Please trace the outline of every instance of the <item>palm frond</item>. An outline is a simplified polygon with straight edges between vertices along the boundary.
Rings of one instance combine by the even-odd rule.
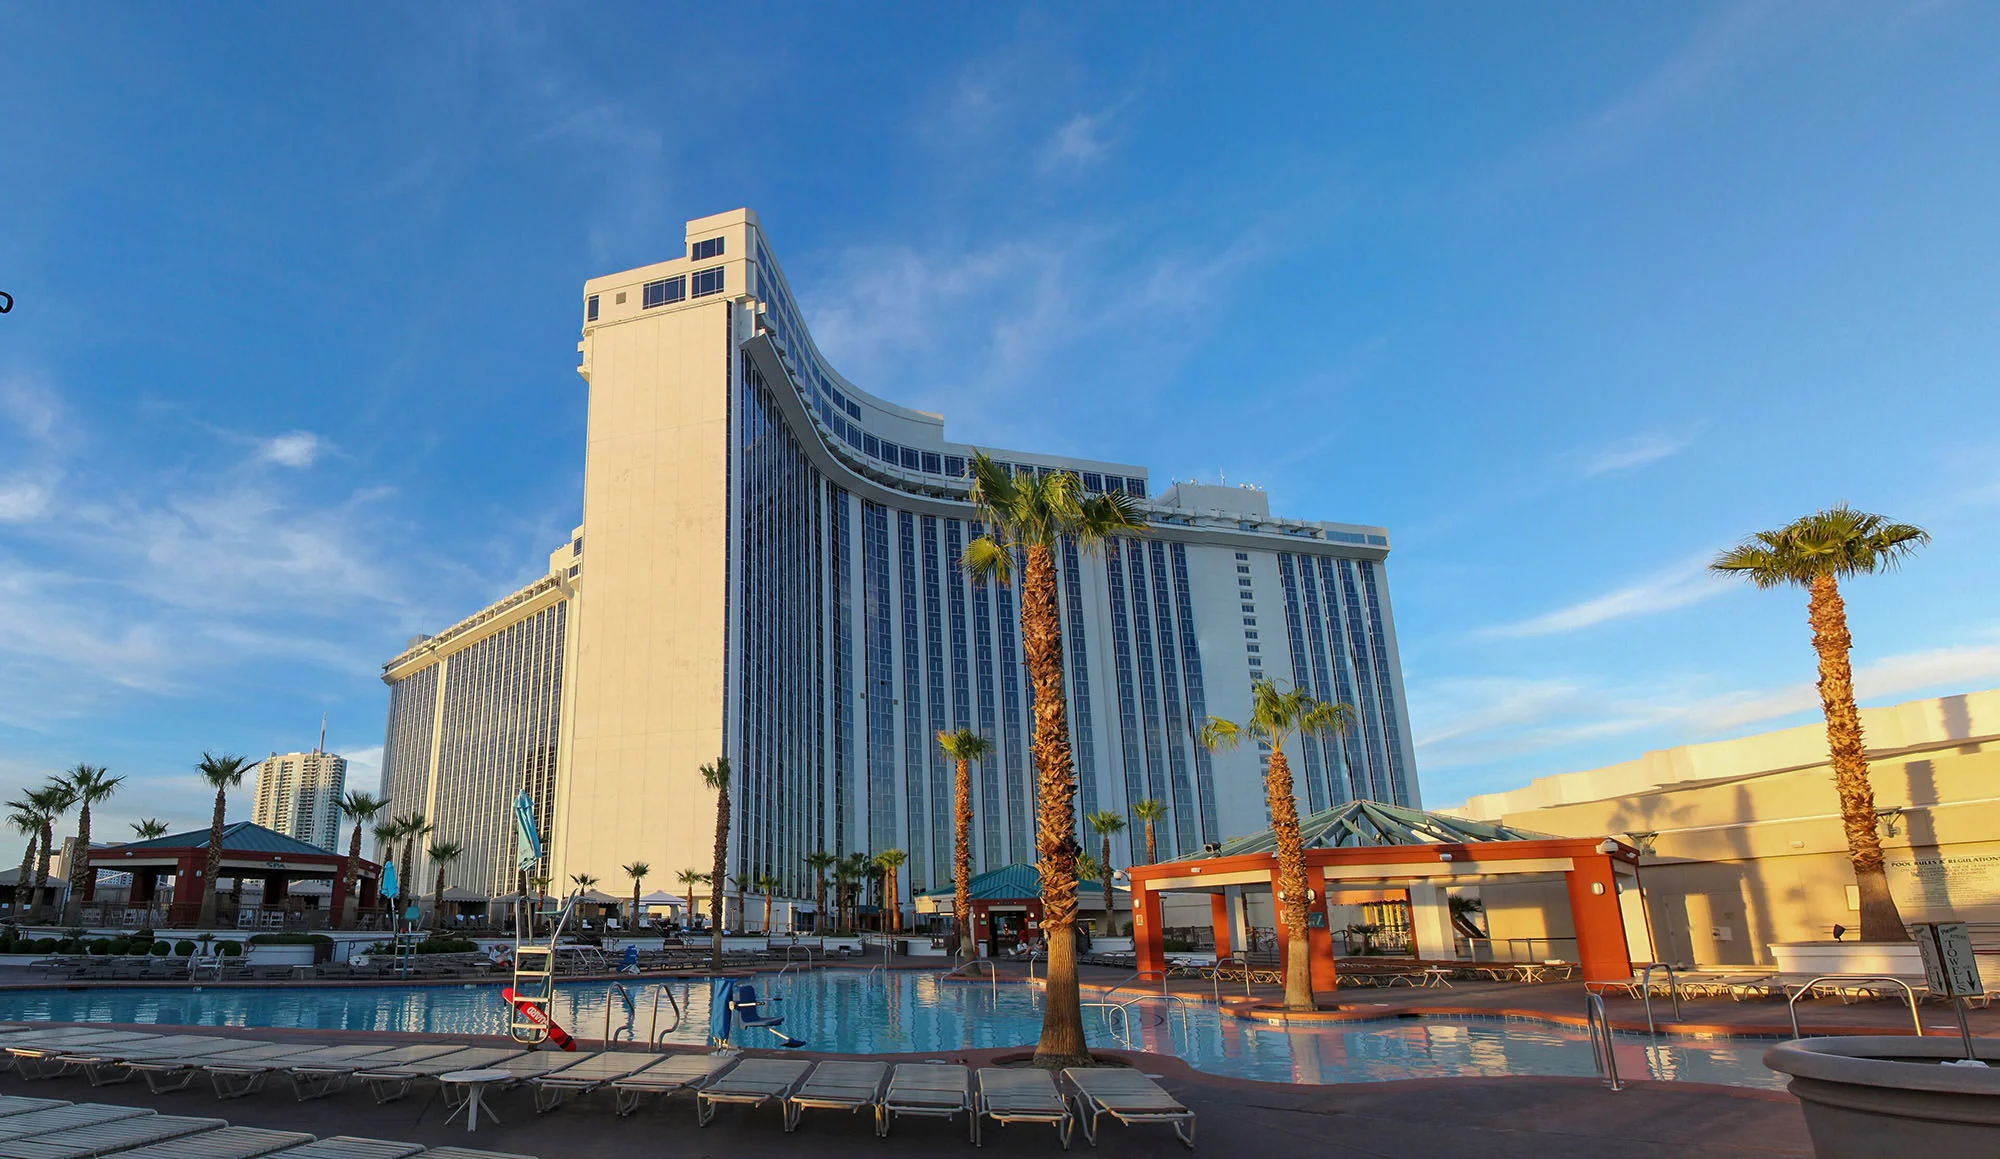
[[[1011,552],[1001,543],[989,534],[974,539],[966,545],[961,560],[961,566],[968,576],[976,581],[989,579],[1003,585],[1009,583],[1013,564]]]
[[[938,731],[936,738],[944,754],[956,761],[978,761],[991,753],[993,744],[985,738],[969,729],[962,728],[955,731]]]
[[[1228,720],[1211,716],[1201,730],[1200,739],[1203,746],[1212,751],[1220,751],[1234,748],[1241,743],[1243,734],[1238,725]]]
[[[728,788],[730,773],[729,759],[723,757],[710,764],[703,765],[700,770],[705,786],[719,791]]]
[[[1100,835],[1109,836],[1123,831],[1126,827],[1126,821],[1122,815],[1113,811],[1103,810],[1088,815],[1084,820]]]
[[[1794,585],[1807,587],[1820,578],[1842,578],[1892,569],[1931,539],[1927,531],[1913,524],[1893,523],[1881,515],[1859,511],[1843,504],[1802,517],[1780,529],[1755,533],[1740,544],[1721,553],[1710,565],[1712,571],[1742,575],[1760,588]]]

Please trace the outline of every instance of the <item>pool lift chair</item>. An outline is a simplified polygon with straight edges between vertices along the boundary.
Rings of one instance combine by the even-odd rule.
[[[726,1044],[730,1017],[747,1029],[765,1030],[774,1035],[784,1048],[799,1048],[805,1045],[804,1041],[790,1037],[780,1029],[785,1017],[774,1009],[784,1000],[780,998],[761,998],[752,984],[725,978],[716,981],[712,1002],[721,1012],[721,1018],[712,1017],[711,1038]]]

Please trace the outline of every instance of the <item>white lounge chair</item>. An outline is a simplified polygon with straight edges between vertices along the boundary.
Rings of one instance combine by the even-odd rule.
[[[40,1058],[21,1057],[18,1064],[24,1077],[60,1077],[81,1072],[93,1086],[109,1085],[129,1080],[133,1074],[127,1064],[133,1061],[147,1061],[217,1054],[240,1047],[241,1041],[216,1036],[174,1035],[136,1041],[61,1047]]]
[[[87,1159],[227,1127],[226,1121],[220,1119],[144,1114],[81,1127],[68,1128],[37,1136],[0,1142],[0,1155],[8,1159]]]
[[[0,1071],[24,1062],[32,1062],[56,1056],[67,1050],[90,1046],[107,1047],[113,1044],[154,1040],[164,1036],[137,1032],[125,1032],[84,1027],[69,1027],[25,1032],[0,1039],[0,1049],[6,1052],[0,1058]],[[31,1073],[31,1068],[23,1065],[20,1072],[27,1078],[44,1077],[38,1073]]]
[[[311,1134],[235,1126],[229,1126],[119,1153],[117,1159],[254,1159],[313,1142],[314,1138]]]
[[[366,1083],[379,1105],[404,1097],[416,1082],[461,1070],[485,1069],[528,1054],[524,1048],[470,1047],[408,1063],[381,1065],[374,1059],[364,1060],[362,1066],[352,1077]]]
[[[1037,1068],[985,1068],[977,1071],[973,1126],[974,1142],[980,1143],[980,1119],[989,1118],[1003,1125],[1019,1122],[1048,1124],[1054,1127],[1064,1150],[1068,1150],[1075,1120],[1069,1103],[1060,1093],[1050,1072]]]
[[[1142,1123],[1165,1123],[1172,1126],[1177,1137],[1190,1149],[1194,1147],[1195,1114],[1152,1079],[1136,1070],[1120,1067],[1086,1068],[1071,1067],[1063,1072],[1065,1078],[1076,1088],[1078,1113],[1087,1140],[1095,1147],[1098,1117],[1106,1113],[1127,1126]]]
[[[804,1109],[832,1109],[853,1112],[866,1108],[873,1110],[880,1100],[882,1084],[889,1068],[884,1063],[853,1061],[829,1061],[819,1063],[805,1080],[787,1099],[785,1105],[785,1131],[795,1131]]]
[[[537,1113],[546,1113],[556,1109],[573,1096],[586,1094],[618,1080],[639,1074],[662,1060],[660,1055],[625,1051],[605,1051],[580,1057],[575,1063],[551,1074],[531,1078],[526,1081],[532,1089]]]
[[[127,1070],[144,1078],[150,1091],[156,1094],[182,1090],[189,1086],[207,1064],[225,1061],[249,1061],[298,1052],[302,1047],[299,1043],[280,1044],[256,1040],[239,1040],[239,1045],[235,1049],[216,1053],[202,1053],[150,1060],[128,1060],[125,1065]]]
[[[458,1052],[462,1047],[450,1044],[417,1044],[378,1050],[364,1055],[344,1057],[329,1057],[340,1047],[314,1053],[319,1057],[302,1063],[295,1062],[285,1070],[300,1101],[324,1097],[344,1089],[349,1079],[358,1072],[375,1068],[417,1064],[429,1059]]]
[[[430,1148],[422,1153],[422,1159],[535,1159],[535,1157],[512,1153],[488,1151],[457,1147]]]
[[[73,1104],[0,1118],[0,1140],[27,1139],[73,1128],[87,1127],[131,1117],[154,1115],[150,1109],[99,1104]]]
[[[269,1074],[289,1072],[294,1068],[331,1067],[383,1053],[391,1048],[379,1045],[347,1044],[334,1046],[301,1044],[289,1053],[246,1057],[240,1052],[217,1056],[201,1065],[201,1069],[209,1075],[218,1099],[238,1098],[261,1089]],[[308,1088],[299,1091],[302,1100],[308,1097],[309,1081]]]
[[[888,1089],[877,1107],[876,1135],[885,1137],[889,1134],[894,1118],[899,1115],[951,1118],[962,1111],[971,1119],[972,1104],[969,1089],[969,1072],[967,1067],[955,1064],[905,1063],[894,1066]],[[976,1121],[968,1127],[976,1141]]]
[[[756,1107],[770,1101],[786,1099],[804,1078],[813,1065],[810,1061],[793,1059],[750,1058],[741,1061],[724,1075],[696,1091],[698,1125],[705,1127],[713,1118],[719,1104],[727,1103]]]
[[[634,1113],[647,1097],[656,1095],[664,1097],[683,1092],[694,1092],[713,1080],[737,1061],[735,1056],[710,1054],[674,1054],[642,1072],[616,1080],[611,1084],[615,1092],[617,1113],[622,1117]]]
[[[424,1145],[416,1143],[346,1136],[335,1136],[288,1149],[278,1153],[283,1159],[407,1159],[425,1151]]]
[[[35,1098],[8,1095],[0,1097],[0,1117],[12,1116],[29,1112],[71,1105],[69,1100]]]

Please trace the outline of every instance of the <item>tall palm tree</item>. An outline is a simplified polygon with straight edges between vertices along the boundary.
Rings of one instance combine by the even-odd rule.
[[[395,845],[400,833],[399,827],[393,819],[376,820],[370,827],[370,834],[375,842],[375,861],[386,862],[393,859],[396,851]]]
[[[815,921],[818,932],[822,933],[833,927],[826,911],[826,901],[827,873],[837,861],[837,856],[824,850],[819,850],[805,856],[803,860],[812,873],[815,889]]]
[[[435,928],[443,929],[443,908],[447,866],[461,857],[466,850],[462,843],[449,841],[442,842],[434,841],[427,844],[426,855],[432,860],[435,870],[433,897],[433,924]]]
[[[778,878],[768,873],[759,873],[753,880],[753,887],[762,894],[764,903],[763,922],[763,931],[766,937],[770,936],[774,892],[781,884]]]
[[[26,795],[6,803],[9,824],[27,840],[16,884],[11,915],[16,922],[22,920],[30,893],[31,874],[42,826],[42,819],[39,807]]]
[[[402,877],[406,883],[405,892],[415,896],[416,885],[413,877],[415,870],[416,842],[433,832],[435,828],[421,812],[399,816],[395,822],[402,843],[400,869]]]
[[[1901,942],[1908,936],[1887,883],[1877,817],[1853,686],[1850,658],[1851,640],[1839,580],[1890,569],[1930,540],[1928,533],[1916,525],[1894,523],[1880,515],[1857,511],[1843,504],[1801,518],[1775,531],[1758,532],[1711,563],[1712,571],[1741,574],[1759,588],[1798,586],[1808,590],[1808,616],[1818,660],[1819,688],[1838,797],[1860,904],[1860,938],[1872,942]]]
[[[835,870],[836,881],[844,881],[847,898],[848,930],[853,931],[859,928],[859,908],[865,901],[864,888],[873,871],[873,858],[868,853],[855,852],[845,856]]]
[[[96,876],[91,862],[90,849],[92,805],[112,795],[124,777],[110,777],[104,767],[78,764],[61,779],[68,787],[73,800],[79,807],[76,849],[70,868],[69,896],[64,919],[70,925],[81,924],[83,906],[94,899]]]
[[[35,878],[35,896],[32,920],[40,922],[51,907],[53,900],[49,886],[55,822],[74,802],[73,794],[66,782],[58,778],[52,778],[41,787],[30,792],[28,799],[36,803],[40,813],[39,844]]]
[[[1127,828],[1122,815],[1110,810],[1102,810],[1086,816],[1085,820],[1099,834],[1101,841],[1101,855],[1099,867],[1103,892],[1105,935],[1114,937],[1117,932],[1114,906],[1111,837]]]
[[[969,886],[972,859],[971,846],[972,802],[970,762],[985,759],[992,751],[992,742],[968,729],[962,728],[955,731],[939,731],[937,740],[942,750],[955,764],[954,845],[954,914],[959,959],[969,963],[974,948],[971,936]]]
[[[1157,863],[1155,839],[1155,825],[1165,820],[1170,811],[1166,803],[1156,799],[1147,799],[1134,803],[1131,807],[1132,817],[1144,824],[1146,857],[1148,865]]]
[[[641,926],[640,913],[641,882],[650,872],[650,865],[642,861],[636,861],[620,867],[633,881],[630,920],[635,933]]]
[[[166,835],[169,829],[168,824],[157,819],[147,818],[130,824],[137,840],[146,841]]]
[[[1307,873],[1293,780],[1284,751],[1285,740],[1294,735],[1332,735],[1346,731],[1352,724],[1354,710],[1349,705],[1320,701],[1301,687],[1282,692],[1272,680],[1264,679],[1252,685],[1252,714],[1247,727],[1211,716],[1200,737],[1209,749],[1234,748],[1246,734],[1269,745],[1270,751],[1265,775],[1268,812],[1271,816],[1279,874],[1278,890],[1287,932],[1286,1010],[1311,1010],[1315,1008],[1311,979],[1307,914],[1309,905]]]
[[[730,766],[726,757],[720,757],[714,763],[702,766],[700,770],[704,785],[717,792],[715,834],[711,875],[710,918],[712,930],[712,964],[719,969],[723,960],[722,930],[723,912],[723,888],[727,880],[726,860],[727,854],[730,806],[729,780]]]
[[[836,858],[829,871],[834,889],[834,904],[836,917],[835,928],[850,932],[854,929],[849,920],[848,905],[849,887],[855,879],[855,871],[848,857]]]
[[[571,879],[580,893],[592,891],[598,883],[598,879],[594,875],[586,874],[571,875]]]
[[[900,897],[898,871],[908,861],[908,853],[898,849],[890,849],[876,855],[874,865],[881,875],[885,891],[885,904],[888,916],[888,931],[893,934],[900,932]]]
[[[196,767],[205,782],[216,790],[207,854],[206,867],[198,923],[203,929],[213,926],[216,918],[217,900],[217,882],[222,860],[222,844],[226,813],[226,794],[228,789],[239,785],[251,764],[246,758],[233,754],[215,755],[205,751]]]
[[[707,880],[707,874],[697,869],[687,868],[678,871],[676,878],[683,889],[686,901],[686,919],[684,923],[684,929],[692,929],[695,906],[694,887]]]
[[[1043,1027],[1034,1060],[1046,1069],[1089,1062],[1082,1025],[1073,928],[1076,910],[1075,778],[1067,719],[1055,552],[1065,538],[1087,551],[1109,536],[1140,531],[1145,522],[1122,493],[1085,498],[1080,477],[1070,471],[1016,475],[981,452],[973,454],[969,467],[970,497],[990,531],[967,545],[961,563],[971,577],[1007,583],[1018,551],[1023,559],[1020,610],[1021,636],[1033,694],[1032,750],[1037,772],[1036,860],[1040,870],[1047,965]]]
[[[354,890],[357,879],[356,866],[360,859],[363,826],[371,821],[387,807],[388,802],[362,790],[350,790],[342,797],[337,806],[341,817],[354,822],[346,862],[342,865],[331,896],[346,898],[351,894],[358,915],[358,893]],[[336,923],[345,923],[345,902],[343,902],[343,912],[331,916]]]

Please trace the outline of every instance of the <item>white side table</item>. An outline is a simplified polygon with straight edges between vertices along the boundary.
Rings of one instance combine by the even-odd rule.
[[[439,1076],[440,1084],[447,1086],[465,1086],[466,1096],[461,1108],[466,1111],[468,1133],[475,1132],[480,1110],[483,1106],[483,1091],[488,1085],[513,1078],[512,1072],[498,1069],[475,1069],[445,1073]],[[447,1123],[458,1114],[456,1110],[446,1119]],[[498,1121],[487,1108],[488,1118]]]

